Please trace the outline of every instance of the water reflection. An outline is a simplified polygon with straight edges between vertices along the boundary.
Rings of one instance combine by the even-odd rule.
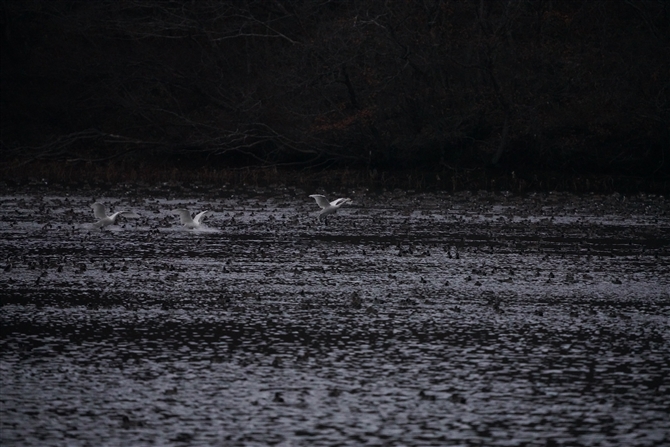
[[[0,248],[6,259],[0,278],[2,290],[0,367],[2,372],[0,439],[3,445],[99,445],[102,439],[112,444],[259,445],[664,445],[670,433],[667,409],[670,302],[668,204],[656,197],[630,197],[625,205],[616,197],[468,195],[357,194],[352,208],[339,210],[326,227],[318,222],[307,192],[286,189],[278,195],[265,191],[240,191],[235,198],[218,199],[212,195],[163,198],[167,192],[143,191],[139,198],[104,197],[119,209],[128,204],[143,217],[108,231],[92,231],[77,225],[90,219],[90,196],[27,194],[0,197]],[[169,210],[184,206],[215,211],[206,222],[213,231],[182,230]]]

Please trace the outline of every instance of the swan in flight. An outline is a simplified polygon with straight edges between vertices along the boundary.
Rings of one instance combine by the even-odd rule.
[[[199,213],[193,218],[191,216],[188,210],[184,209],[176,209],[172,212],[179,213],[181,222],[186,228],[192,229],[196,229],[201,227],[203,218],[210,214],[210,210],[203,211]]]
[[[113,225],[119,215],[130,218],[139,218],[140,216],[134,212],[124,211],[119,211],[112,214],[108,216],[105,209],[104,205],[98,202],[94,202],[91,206],[94,212],[94,216],[99,219],[93,226],[97,228],[103,228],[110,225]]]
[[[333,214],[343,205],[347,203],[351,203],[353,201],[349,198],[339,198],[331,202],[330,203],[324,195],[316,194],[308,196],[314,198],[316,202],[322,209],[319,214],[319,218],[324,217],[324,221],[327,225],[327,221],[326,219],[328,215]]]

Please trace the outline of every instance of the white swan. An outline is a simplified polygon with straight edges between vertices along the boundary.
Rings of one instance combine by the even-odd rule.
[[[331,202],[330,203],[324,195],[317,194],[313,194],[308,197],[314,198],[316,202],[322,209],[319,215],[320,219],[323,215],[326,225],[327,221],[326,219],[328,215],[333,214],[343,205],[347,203],[351,203],[353,201],[349,198],[339,198]]]
[[[181,222],[186,228],[195,229],[200,228],[202,224],[202,219],[207,216],[211,212],[208,210],[198,213],[193,219],[188,210],[184,209],[176,209],[172,212],[179,213]]]
[[[119,215],[123,215],[124,217],[135,218],[139,218],[140,216],[133,212],[125,211],[119,211],[112,214],[108,216],[105,209],[104,205],[98,202],[94,202],[91,206],[94,212],[94,216],[99,219],[93,226],[97,228],[103,228],[110,225],[113,225]]]

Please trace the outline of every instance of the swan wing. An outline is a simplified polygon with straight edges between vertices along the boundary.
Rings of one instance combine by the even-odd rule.
[[[339,207],[343,205],[344,204],[351,202],[351,199],[347,198],[339,198],[329,204],[335,207]]]
[[[113,224],[118,216],[123,214],[125,212],[123,211],[118,211],[109,216],[105,217],[112,223],[109,224]]]
[[[321,208],[325,208],[331,205],[328,201],[325,196],[317,194],[313,194],[313,195],[308,196],[314,198],[316,202]]]
[[[104,219],[106,216],[105,206],[98,202],[96,202],[90,206],[93,208],[94,216],[99,219]]]
[[[208,209],[197,214],[193,220],[196,225],[200,225],[203,218],[210,214],[210,212]]]
[[[184,209],[177,209],[172,211],[180,215],[180,220],[183,225],[192,225],[194,222],[188,210]]]

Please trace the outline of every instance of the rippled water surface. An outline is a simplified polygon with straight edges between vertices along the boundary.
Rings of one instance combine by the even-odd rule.
[[[670,203],[660,196],[576,196],[565,194],[435,193],[340,191],[355,200],[324,224],[317,221],[312,191],[286,188],[227,189],[119,186],[113,189],[7,186],[0,196],[0,283],[2,336],[0,340],[0,444],[4,446],[195,445],[464,445],[468,446],[667,445],[670,441]],[[93,228],[92,202],[139,213],[141,219],[124,219],[103,231]],[[170,209],[213,210],[203,230],[185,230]]]

